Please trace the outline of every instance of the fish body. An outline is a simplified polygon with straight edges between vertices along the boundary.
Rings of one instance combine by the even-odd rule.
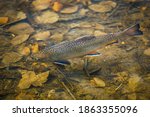
[[[106,35],[95,37],[97,36],[89,35],[83,36],[71,41],[65,41],[58,44],[54,45],[50,47],[46,47],[41,51],[32,56],[35,57],[38,59],[47,59],[54,62],[54,61],[65,60],[73,58],[75,58],[86,55],[92,52],[97,50],[98,49],[103,47],[119,39],[132,36],[138,35],[142,35],[144,33],[138,29],[140,28],[139,24],[137,24],[123,31],[115,33],[111,33]]]

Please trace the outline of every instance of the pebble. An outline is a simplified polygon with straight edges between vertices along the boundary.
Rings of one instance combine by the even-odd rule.
[[[101,79],[96,77],[94,77],[93,80],[97,87],[105,87],[106,86],[105,82]]]
[[[11,44],[13,44],[15,46],[20,44],[26,41],[29,37],[29,35],[27,34],[22,34],[24,35],[19,35],[17,36],[11,40]]]
[[[59,15],[57,13],[50,11],[46,10],[48,11],[44,11],[41,15],[35,17],[35,22],[38,24],[51,24],[57,22],[59,19]]]
[[[89,10],[90,9],[96,12],[100,12],[103,13],[111,11],[112,9],[116,7],[117,3],[112,1],[103,1],[98,4],[93,4],[89,6]]]
[[[8,17],[0,17],[0,24],[6,24],[8,21]]]
[[[40,31],[42,32],[38,32],[31,37],[38,41],[41,40],[45,40],[49,38],[51,34],[49,31]]]
[[[71,7],[65,8],[60,11],[60,12],[65,14],[69,14],[77,12],[78,8],[78,6],[73,6]]]
[[[28,23],[19,23],[17,24],[12,26],[7,30],[10,32],[16,34],[30,34],[35,31],[34,30]]]
[[[51,0],[36,0],[32,2],[32,4],[35,10],[42,10],[47,9],[50,5]]]
[[[149,48],[145,50],[144,49],[144,54],[148,56],[150,56],[150,48]]]
[[[7,65],[12,63],[19,62],[17,61],[21,60],[22,56],[19,54],[15,52],[7,52],[9,53],[5,53],[2,60],[2,63],[7,64]]]

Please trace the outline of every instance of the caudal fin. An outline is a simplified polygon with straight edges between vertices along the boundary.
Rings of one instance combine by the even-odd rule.
[[[140,29],[140,25],[138,24],[135,25],[125,30],[124,31],[125,34],[130,36],[143,35],[143,33]]]

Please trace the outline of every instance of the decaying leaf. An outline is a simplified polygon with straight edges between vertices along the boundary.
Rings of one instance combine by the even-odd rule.
[[[28,47],[24,47],[21,52],[21,54],[26,56],[30,54],[30,48]]]
[[[43,86],[41,85],[47,81],[48,74],[49,76],[49,71],[41,73],[36,75],[34,71],[20,70],[21,75],[22,73],[22,78],[19,83],[18,86],[20,89],[26,89],[30,87],[31,85],[36,86]]]
[[[28,39],[29,37],[29,35],[27,34],[22,34],[24,35],[19,35],[12,39],[11,42],[14,46],[22,43]]]
[[[37,53],[39,51],[39,47],[37,43],[31,46],[32,53]]]
[[[0,17],[0,24],[4,24],[8,22],[8,17]]]
[[[54,4],[52,8],[53,10],[57,12],[61,10],[63,6],[60,2],[54,2]]]
[[[18,86],[20,89],[26,89],[30,87],[33,81],[34,82],[36,80],[36,76],[35,72],[31,71],[22,70],[20,71],[22,75],[22,78],[19,83]]]
[[[47,81],[48,74],[49,76],[49,71],[46,72],[41,73],[37,75],[36,76],[37,80],[31,84],[34,86],[43,86],[41,85]]]
[[[129,78],[128,83],[128,87],[131,92],[135,92],[136,89],[138,85],[141,80],[141,77],[137,76],[139,75],[134,74],[134,76],[133,74],[131,78]]]
[[[22,56],[18,53],[14,52],[8,52],[10,53],[5,53],[2,60],[2,63],[7,64],[15,63],[16,62],[20,60],[21,60]]]
[[[28,23],[19,23],[18,24],[11,26],[8,30],[8,31],[13,33],[16,34],[20,34],[18,35],[23,34],[30,34],[35,31],[34,30]]]

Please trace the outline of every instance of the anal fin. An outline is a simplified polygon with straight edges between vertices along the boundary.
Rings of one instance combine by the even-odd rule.
[[[86,55],[87,56],[91,57],[89,56],[93,57],[92,56],[94,57],[95,56],[100,56],[102,54],[98,52],[93,52]]]

